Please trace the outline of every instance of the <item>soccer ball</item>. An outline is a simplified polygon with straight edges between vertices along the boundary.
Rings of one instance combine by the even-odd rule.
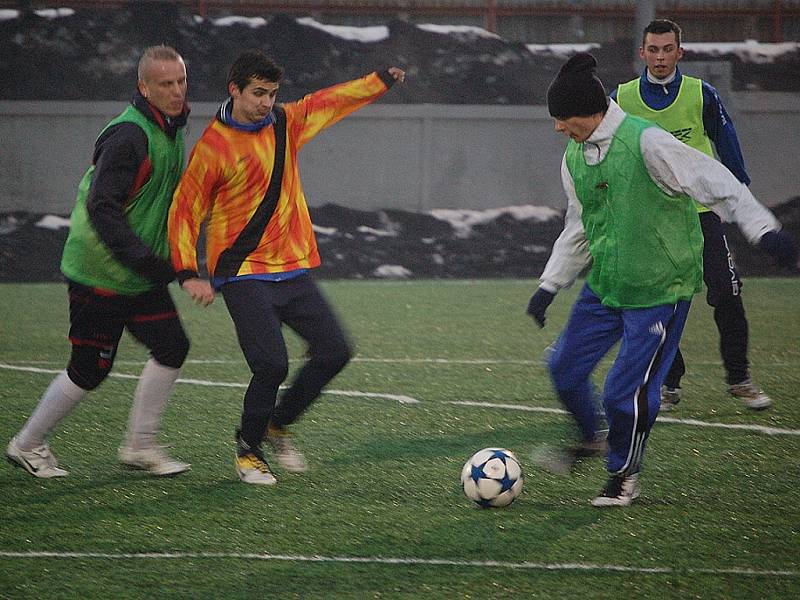
[[[464,465],[461,475],[461,482],[465,495],[482,507],[501,507],[509,505],[522,492],[523,482],[523,476],[521,467],[515,455],[508,450],[500,448],[485,448],[475,453]]]

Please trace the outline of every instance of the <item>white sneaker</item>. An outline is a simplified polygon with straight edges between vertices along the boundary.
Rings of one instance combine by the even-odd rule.
[[[63,477],[67,476],[69,472],[58,467],[58,461],[51,451],[48,444],[46,443],[29,451],[22,450],[18,445],[16,435],[9,443],[6,452],[7,457],[10,463],[23,468],[36,478],[46,478]]]
[[[610,478],[601,494],[591,501],[592,506],[598,507],[621,506],[628,506],[640,495],[639,478],[639,473],[627,475],[615,475]]]
[[[771,407],[772,401],[750,378],[738,384],[729,385],[729,393],[735,397],[741,399],[748,408],[755,410],[761,410]]]
[[[235,456],[235,465],[236,471],[241,481],[248,484],[265,485],[275,485],[277,481],[266,462],[258,451],[249,451],[244,454]]]
[[[144,470],[155,476],[173,476],[191,469],[191,464],[179,461],[168,456],[160,446],[155,446],[148,448],[140,449],[136,449],[126,446],[119,447],[119,460],[123,465],[134,468]]]
[[[236,445],[235,466],[237,474],[242,482],[250,484],[263,485],[275,485],[277,481],[264,457],[260,447],[253,448],[242,439],[240,430],[237,430],[235,434]]]
[[[296,448],[291,438],[291,435],[287,428],[280,428],[269,425],[267,432],[266,439],[271,446],[275,456],[279,463],[286,471],[298,473],[307,471],[307,464],[302,453]]]

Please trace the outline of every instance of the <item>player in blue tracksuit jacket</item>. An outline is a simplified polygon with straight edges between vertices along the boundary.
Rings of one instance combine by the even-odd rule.
[[[654,121],[689,145],[712,156],[715,148],[718,159],[746,186],[750,183],[734,125],[715,88],[706,82],[682,74],[676,65],[683,55],[681,44],[681,31],[678,25],[669,20],[655,20],[645,27],[640,55],[647,65],[641,77],[620,86],[610,94],[625,112]],[[720,349],[730,393],[739,398],[751,409],[763,409],[770,406],[771,400],[750,378],[747,350],[748,344],[748,326],[741,294],[742,284],[735,267],[719,216],[708,209],[697,205],[705,243],[703,256],[704,278],[707,289],[707,303],[714,308],[714,318],[720,334]],[[685,371],[684,361],[679,349],[662,390],[661,410],[671,410],[680,401],[680,381]]]

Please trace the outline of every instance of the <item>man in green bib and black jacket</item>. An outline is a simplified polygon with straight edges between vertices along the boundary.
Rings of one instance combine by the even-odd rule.
[[[547,92],[548,107],[557,131],[570,137],[562,163],[561,176],[568,202],[564,230],[556,241],[537,290],[529,302],[527,313],[543,327],[546,310],[559,290],[569,286],[590,262],[588,277],[547,365],[560,400],[574,417],[580,433],[579,443],[540,465],[564,473],[577,458],[602,453],[607,442],[607,467],[610,477],[604,490],[591,502],[594,506],[628,506],[639,494],[639,475],[646,442],[660,406],[660,388],[675,356],[693,295],[701,290],[703,239],[693,199],[723,212],[730,221],[736,222],[749,242],[756,244],[773,233],[786,244],[777,252],[769,245],[761,247],[796,268],[798,252],[791,237],[782,233],[775,217],[718,161],[686,145],[651,122],[625,114],[615,102],[607,100],[603,86],[595,73],[596,62],[592,54],[578,53],[564,64]],[[600,435],[590,375],[601,359],[616,343],[621,341],[617,357],[606,378],[602,397],[609,428],[607,439]]]
[[[683,57],[680,27],[674,22],[664,19],[652,21],[644,30],[640,55],[647,65],[641,77],[618,86],[610,95],[626,113],[653,121],[683,142],[713,158],[715,148],[720,161],[746,186],[750,183],[733,123],[715,89],[705,81],[682,74],[676,63]],[[703,254],[704,279],[707,289],[707,303],[714,308],[714,317],[720,336],[720,350],[729,391],[749,408],[756,410],[768,408],[772,400],[750,378],[748,356],[748,325],[742,298],[742,283],[735,268],[719,216],[706,206],[696,203],[705,242]],[[686,368],[679,348],[661,391],[661,410],[671,410],[680,400],[680,382]],[[773,234],[768,234],[760,243],[769,245]]]
[[[96,141],[92,164],[81,181],[61,264],[69,288],[71,356],[67,368],[54,378],[28,421],[7,447],[7,457],[38,478],[64,477],[69,472],[59,466],[46,440],[51,432],[90,391],[98,387],[110,372],[124,328],[151,352],[135,391],[126,437],[119,451],[120,463],[158,475],[174,475],[190,469],[190,465],[169,457],[155,441],[161,415],[190,346],[167,286],[174,278],[166,232],[168,211],[183,167],[184,145],[183,129],[188,115],[186,100],[187,81],[184,61],[174,49],[164,46],[147,47],[138,65],[138,86],[131,105],[103,129]]]

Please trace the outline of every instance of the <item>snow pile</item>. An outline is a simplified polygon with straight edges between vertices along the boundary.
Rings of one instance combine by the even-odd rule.
[[[488,223],[504,215],[509,215],[515,219],[522,221],[530,219],[538,221],[546,221],[561,217],[561,213],[553,208],[537,206],[523,205],[484,210],[456,209],[435,209],[428,213],[436,218],[449,223],[455,231],[455,235],[460,238],[467,238],[472,232],[473,226]]]
[[[509,41],[476,26],[416,24],[396,20],[370,27],[328,25],[311,18],[295,18],[282,14],[201,18],[177,3],[130,3],[114,9],[51,9],[35,11],[0,10],[0,100],[128,100],[136,79],[136,64],[144,46],[167,42],[180,49],[189,70],[190,101],[220,102],[226,92],[226,77],[231,60],[244,48],[261,48],[286,69],[280,96],[287,101],[298,98],[311,91],[394,65],[407,69],[407,81],[381,102],[406,103],[544,105],[546,88],[565,59],[579,51],[591,51],[598,58],[600,75],[609,90],[634,76],[630,63],[632,39],[600,44],[525,44]],[[749,41],[723,44],[686,43],[686,61],[731,61],[734,89],[800,92],[800,47],[799,43],[765,44]]]
[[[323,263],[316,273],[321,278],[376,278],[380,279],[512,277],[534,279],[541,273],[555,240],[563,228],[562,214],[548,207],[522,206],[482,211],[433,210],[428,213],[417,213],[398,210],[360,211],[333,205],[310,208]],[[69,220],[62,216],[16,213],[0,214],[0,282],[60,281],[59,265],[62,248],[68,232]],[[744,276],[782,274],[760,251],[748,244],[736,228],[726,225],[728,240],[740,271]],[[800,196],[774,209],[785,229],[800,240]]]

